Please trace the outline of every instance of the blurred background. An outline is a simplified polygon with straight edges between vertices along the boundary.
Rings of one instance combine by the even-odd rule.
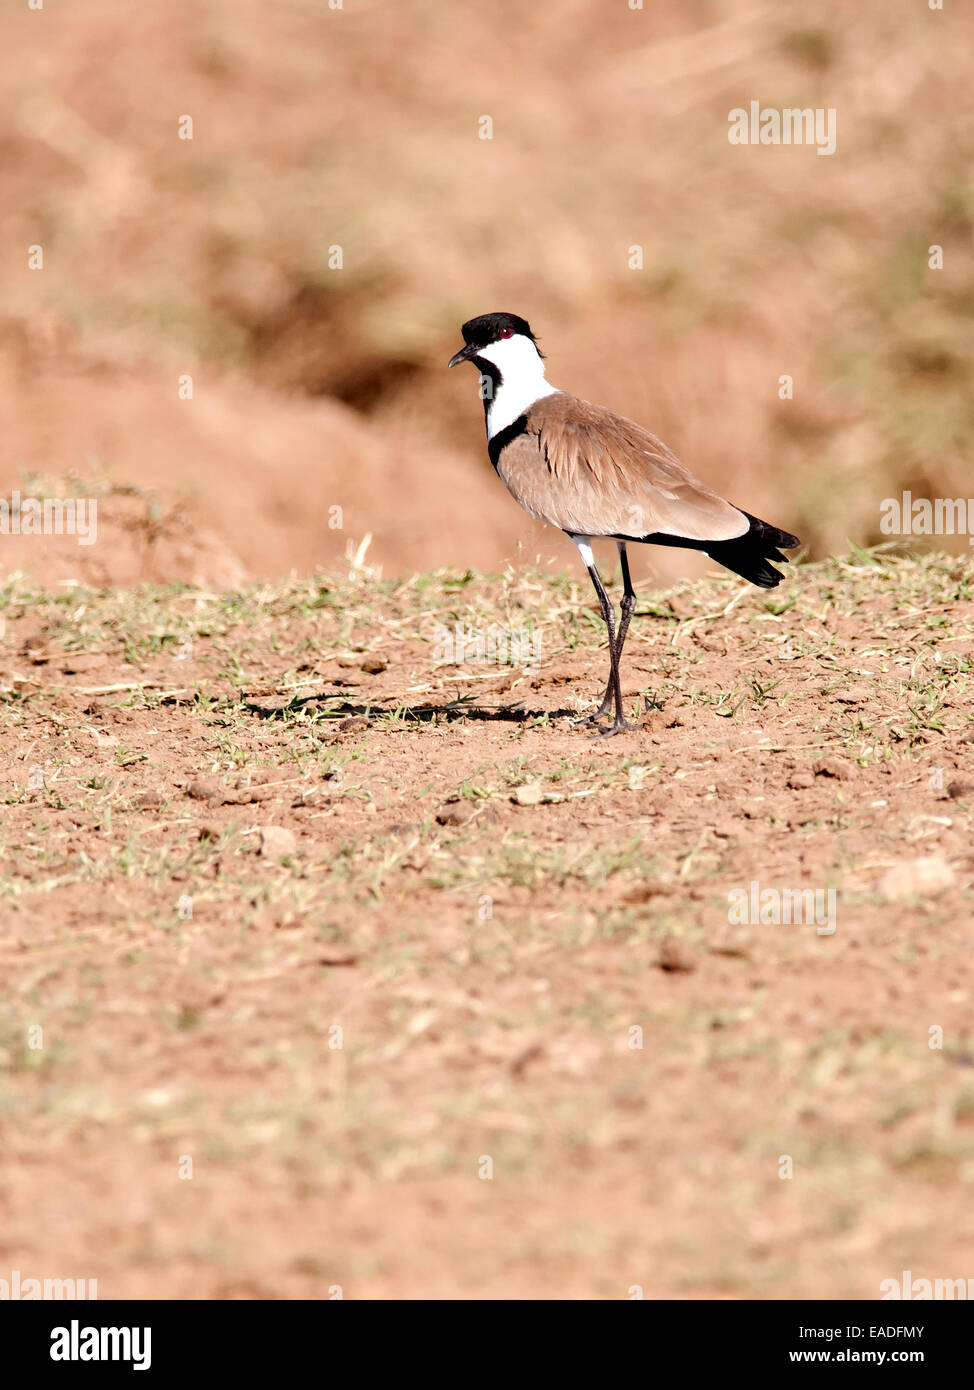
[[[559,0],[558,4],[329,0],[49,0],[39,12],[23,1],[0,19],[0,94],[5,112],[0,167],[0,382],[3,404],[0,494],[99,496],[98,544],[1,538],[1,566],[102,584],[182,578],[213,586],[364,559],[388,576],[446,565],[495,569],[507,561],[576,563],[561,537],[532,523],[507,496],[488,463],[474,370],[446,372],[463,319],[497,308],[527,316],[547,353],[551,381],[635,418],[663,437],[697,474],[752,511],[799,533],[813,556],[880,540],[880,500],[909,488],[917,497],[974,495],[968,459],[974,419],[974,145],[970,77],[974,16],[962,6],[868,0],[758,6],[727,0]],[[766,107],[835,107],[838,150],[729,144],[728,112],[755,99]],[[707,566],[691,553],[651,550],[642,569],[664,579]],[[943,246],[943,269],[928,268],[929,246]],[[43,268],[29,269],[29,247],[42,248]],[[778,398],[784,375],[793,378],[793,400]]]

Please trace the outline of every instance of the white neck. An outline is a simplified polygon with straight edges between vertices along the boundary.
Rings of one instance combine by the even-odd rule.
[[[519,333],[508,339],[502,339],[479,351],[478,356],[486,358],[499,368],[502,380],[493,397],[487,397],[487,432],[489,440],[518,419],[537,400],[559,392],[545,380],[544,362],[531,339]],[[484,392],[493,388],[490,379],[484,377]]]

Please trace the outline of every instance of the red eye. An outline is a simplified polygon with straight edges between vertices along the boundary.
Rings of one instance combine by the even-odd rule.
[[[506,327],[501,330],[501,338],[508,339],[512,337],[514,332],[512,328]]]

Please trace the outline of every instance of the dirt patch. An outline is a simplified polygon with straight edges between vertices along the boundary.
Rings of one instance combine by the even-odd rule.
[[[10,756],[5,790],[0,1055],[6,1094],[0,1204],[5,1262],[29,1274],[98,1277],[101,1296],[358,1296],[626,1297],[636,1284],[649,1296],[876,1297],[883,1277],[965,1274],[974,1138],[971,921],[972,569],[969,563],[862,556],[803,569],[772,595],[717,580],[642,598],[623,668],[627,706],[647,709],[640,731],[599,741],[569,723],[599,697],[606,664],[598,618],[580,586],[532,572],[491,580],[444,574],[399,582],[305,580],[220,595],[188,589],[5,591],[2,723]],[[465,631],[539,634],[539,667],[434,662],[459,622]],[[821,895],[822,921],[774,922],[784,891]]]
[[[336,400],[297,400],[262,392],[238,378],[211,380],[189,372],[191,398],[180,398],[180,375],[85,360],[66,343],[50,351],[23,347],[18,335],[8,335],[6,355],[0,338],[0,387],[19,403],[7,422],[5,462],[0,463],[0,497],[96,498],[98,529],[94,545],[79,545],[73,537],[0,535],[0,574],[23,570],[36,582],[71,580],[96,585],[181,581],[228,590],[255,576],[303,573],[342,562],[365,542],[369,562],[395,574],[421,567],[435,554],[445,565],[486,565],[517,552],[519,542],[550,555],[564,541],[520,512],[494,474],[484,448],[465,459],[444,449],[395,441]]]

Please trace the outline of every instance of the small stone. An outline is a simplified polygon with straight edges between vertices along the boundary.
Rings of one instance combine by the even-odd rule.
[[[968,780],[958,779],[950,782],[946,788],[947,795],[952,799],[966,799],[974,797],[974,782]]]
[[[843,703],[859,704],[866,703],[876,698],[877,692],[875,688],[863,683],[856,683],[834,692],[835,698]]]
[[[186,789],[186,795],[194,799],[203,801],[223,798],[223,789],[217,782],[210,780],[197,780],[188,785]]]
[[[804,772],[795,772],[789,778],[787,784],[789,788],[796,790],[802,790],[811,788],[814,784],[814,778],[810,773]]]
[[[360,958],[360,954],[352,949],[343,950],[337,947],[327,951],[316,959],[316,963],[323,967],[334,968],[350,967],[356,965]]]
[[[132,809],[154,809],[161,806],[164,798],[160,792],[149,789],[133,796],[130,803]]]
[[[277,859],[283,859],[294,854],[297,847],[297,840],[294,832],[279,826],[267,826],[260,829],[260,852],[262,856]]]
[[[535,806],[541,804],[543,797],[543,789],[539,783],[529,783],[515,788],[513,800],[520,806]]]
[[[98,668],[106,664],[107,658],[104,653],[74,653],[62,661],[59,668],[62,673],[70,675],[85,673]]]
[[[672,884],[657,880],[645,880],[623,895],[623,901],[632,904],[640,904],[650,901],[656,897],[673,895],[676,890]]]
[[[258,767],[250,770],[246,777],[242,775],[236,779],[235,785],[239,788],[262,785],[280,780],[280,771],[274,768]]]
[[[746,958],[750,956],[753,943],[753,933],[749,928],[740,924],[725,924],[710,940],[709,949],[712,953],[737,958]]]
[[[688,973],[696,969],[696,962],[687,945],[678,938],[671,936],[667,936],[662,940],[659,953],[658,962],[659,968],[668,973]]]
[[[827,757],[818,761],[814,767],[814,775],[827,777],[839,780],[848,780],[854,776],[856,766],[848,760],[840,757]]]
[[[542,1041],[536,1040],[520,1050],[510,1063],[510,1069],[513,1075],[520,1076],[530,1063],[544,1056],[546,1050],[545,1045]]]
[[[957,875],[941,854],[912,859],[895,865],[882,876],[877,885],[878,892],[887,901],[897,901],[913,897],[934,896],[955,886]]]
[[[238,789],[232,793],[227,792],[223,799],[229,804],[243,805],[273,801],[281,795],[279,787],[258,785]]]
[[[378,674],[386,670],[388,664],[386,660],[378,656],[373,655],[365,657],[361,664],[360,669],[364,672],[370,674]]]

